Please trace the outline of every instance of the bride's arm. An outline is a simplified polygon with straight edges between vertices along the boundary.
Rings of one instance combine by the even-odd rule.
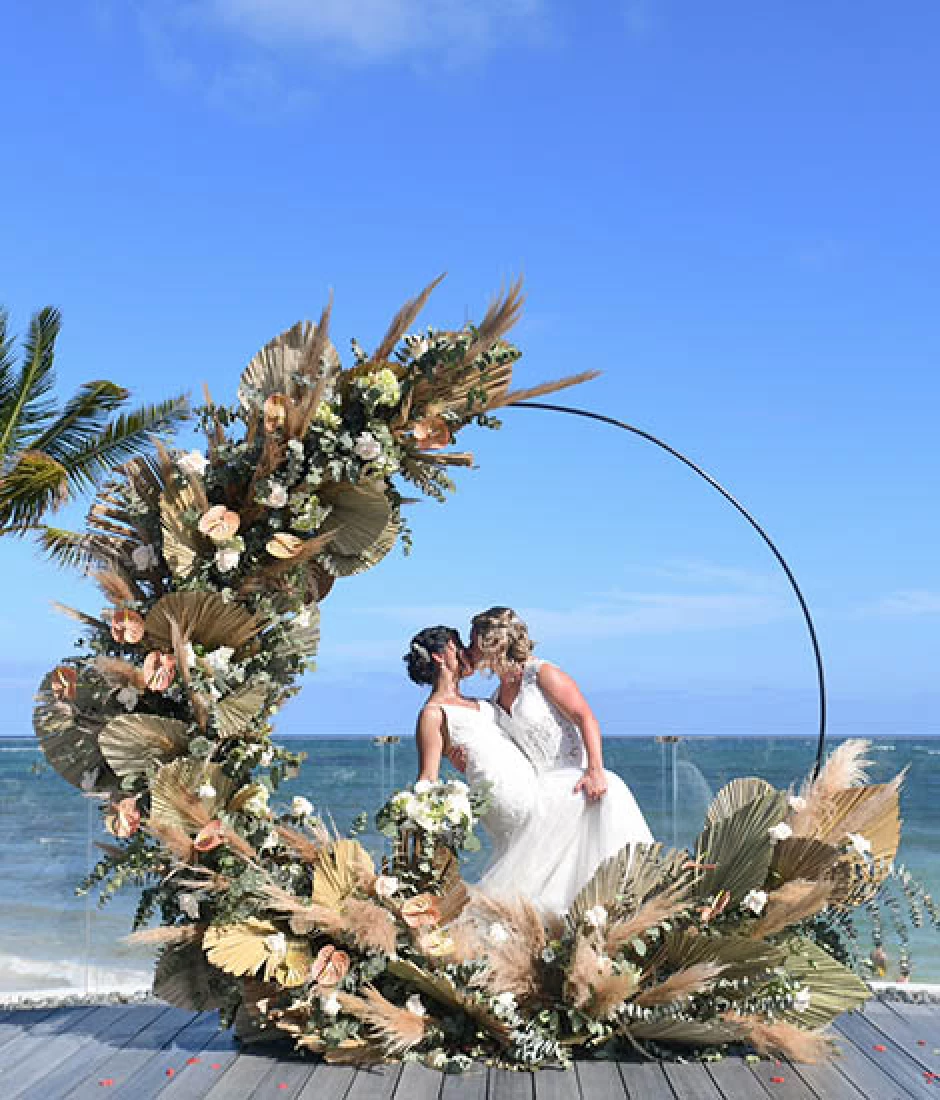
[[[608,785],[604,769],[601,731],[595,715],[574,680],[560,669],[552,665],[543,663],[538,670],[538,684],[546,698],[552,703],[579,728],[587,754],[587,768],[575,787],[575,792],[582,791],[590,799],[599,799],[606,793]]]
[[[416,730],[416,739],[419,761],[419,780],[437,781],[445,742],[444,717],[442,709],[437,706],[425,706],[419,714]]]

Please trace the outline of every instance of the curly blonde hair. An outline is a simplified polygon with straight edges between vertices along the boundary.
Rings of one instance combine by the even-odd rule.
[[[471,623],[472,633],[478,643],[481,655],[480,668],[500,675],[512,667],[524,664],[532,654],[535,644],[529,635],[527,626],[510,607],[493,607],[474,616]]]

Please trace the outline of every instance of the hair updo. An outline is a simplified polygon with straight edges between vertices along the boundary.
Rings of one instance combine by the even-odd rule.
[[[409,679],[418,684],[432,685],[436,679],[438,666],[433,660],[433,656],[443,653],[449,643],[453,642],[459,650],[464,647],[458,631],[453,628],[441,625],[423,629],[412,638],[408,651],[403,657]]]
[[[526,625],[512,609],[507,607],[493,607],[474,616],[472,620],[472,629],[481,655],[480,668],[489,670],[499,675],[510,666],[524,664],[532,654],[535,644],[529,635]]]

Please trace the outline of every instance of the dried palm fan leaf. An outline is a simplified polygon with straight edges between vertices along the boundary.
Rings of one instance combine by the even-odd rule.
[[[782,1017],[789,1022],[808,1029],[817,1029],[828,1025],[838,1016],[861,1006],[873,996],[873,992],[864,981],[811,940],[804,938],[791,940],[784,966],[789,976],[810,992],[809,1004],[801,1010],[793,1007],[781,1011]]]
[[[775,1020],[760,1016],[730,1013],[725,1017],[741,1029],[742,1037],[753,1046],[759,1054],[767,1056],[783,1056],[800,1063],[817,1063],[823,1060],[831,1050],[831,1042],[826,1036],[782,1020]]]
[[[327,569],[336,576],[343,577],[350,576],[372,567],[391,550],[398,536],[400,525],[386,494],[384,484],[379,482],[365,482],[354,485],[346,483],[327,486],[320,491],[321,500],[332,508],[321,528],[321,534],[333,536],[322,558]]]
[[[384,1048],[380,1043],[361,1039],[342,1040],[337,1046],[320,1045],[319,1049],[322,1053],[325,1062],[330,1065],[347,1066],[363,1066],[367,1067],[381,1064],[387,1060]],[[311,1045],[307,1049],[316,1049]]]
[[[709,961],[694,964],[674,972],[662,982],[646,988],[633,999],[635,1004],[646,1007],[679,1003],[703,991],[713,984],[725,971],[725,965]]]
[[[600,865],[591,879],[578,894],[569,909],[567,920],[572,927],[578,927],[583,923],[586,912],[601,905],[611,913],[631,913],[640,907],[650,895],[659,890],[666,881],[675,881],[688,857],[686,852],[668,848],[659,843],[649,844],[629,844]]]
[[[365,985],[360,996],[343,993],[339,993],[339,1001],[343,1011],[365,1023],[386,1054],[399,1058],[423,1041],[430,1023],[424,1016],[394,1004],[386,999],[374,986]]]
[[[598,378],[603,373],[597,369],[568,376],[531,387],[502,394],[496,401],[487,403],[487,411],[499,408],[549,395]]]
[[[828,905],[833,891],[833,883],[825,878],[821,880],[795,879],[787,882],[778,889],[770,892],[765,910],[753,930],[752,936],[765,939],[818,913]]]
[[[825,814],[829,800],[837,792],[862,785],[866,781],[868,769],[872,762],[864,756],[870,746],[870,741],[859,739],[848,739],[832,752],[816,779],[808,778],[803,784],[798,795],[802,806],[790,815],[789,822],[794,834],[800,836],[815,836],[817,816]]]
[[[86,667],[79,669],[76,677],[74,699],[58,700],[52,690],[53,673],[48,673],[41,682],[33,715],[34,730],[46,759],[56,772],[76,788],[103,791],[119,787],[119,781],[101,752],[98,737],[109,716],[101,707],[102,688],[107,686]]]
[[[705,828],[697,839],[695,847],[695,863],[708,866],[694,884],[695,893],[702,898],[712,896],[723,890],[728,892],[732,904],[739,902],[751,889],[761,889],[766,881],[774,846],[770,831],[783,820],[787,809],[787,799],[784,793],[771,788],[725,817],[719,818]]]
[[[237,924],[211,927],[204,933],[203,946],[210,964],[236,977],[261,973],[264,979],[289,988],[306,983],[313,960],[309,943],[304,939],[287,935],[279,930],[272,922],[248,918]]]
[[[264,621],[239,604],[227,601],[218,592],[189,590],[169,593],[158,600],[145,618],[146,636],[155,648],[169,650],[173,643],[173,622],[177,623],[185,640],[201,645],[210,651],[225,645],[238,651],[264,628]]]
[[[274,656],[293,655],[315,656],[318,650],[320,639],[320,608],[314,603],[305,607],[303,611],[289,619],[283,617],[277,629],[265,634],[265,649]]]
[[[167,925],[138,931],[120,938],[123,942],[132,945],[158,945],[167,946],[180,945],[197,942],[201,944],[207,926],[198,924],[187,924],[183,925]]]
[[[649,895],[643,903],[633,912],[607,924],[604,930],[604,939],[606,954],[613,956],[623,947],[662,923],[670,920],[687,910],[690,904],[689,888],[686,884],[665,887],[656,893]]]
[[[699,1046],[728,1043],[740,1040],[742,1033],[733,1021],[718,1019],[706,1021],[677,1018],[671,1015],[658,1019],[631,1020],[621,1029],[621,1033],[635,1039],[669,1044]]]
[[[252,723],[261,715],[268,696],[268,690],[263,684],[246,684],[212,704],[212,712],[219,735],[224,738],[244,737]]]
[[[731,981],[744,979],[753,980],[761,977],[783,961],[786,950],[776,945],[744,936],[727,933],[720,935],[701,935],[696,928],[673,929],[661,937],[657,948],[645,963],[645,975],[669,973],[705,962],[712,962],[725,966],[723,977]]]
[[[147,678],[142,668],[130,662],[117,658],[101,656],[94,659],[94,668],[111,684],[121,686],[129,685],[141,693],[147,689]]]
[[[208,511],[209,506],[203,481],[196,473],[180,473],[169,476],[159,503],[162,537],[162,554],[173,575],[184,580],[191,575],[200,559],[213,555],[213,544],[198,528],[198,518]]]
[[[104,726],[99,735],[99,743],[102,753],[114,772],[121,777],[144,774],[153,764],[164,764],[182,755],[188,747],[189,738],[187,725],[180,721],[147,714],[127,714],[113,718]]]
[[[470,468],[474,465],[474,458],[472,452],[436,452],[434,453],[426,453],[416,456],[416,460],[435,467],[446,466],[454,466]]]
[[[448,977],[440,972],[431,972],[401,958],[388,960],[387,968],[388,972],[421,994],[445,1007],[462,1013],[471,1019],[479,1028],[504,1045],[511,1043],[511,1030],[508,1024],[499,1018],[486,1007],[460,991]]]
[[[336,349],[328,340],[324,340],[316,364],[310,362],[309,346],[316,340],[317,327],[308,321],[300,321],[271,340],[253,357],[241,375],[238,391],[238,400],[242,407],[250,416],[261,417],[265,400],[273,394],[283,394],[295,401],[303,400],[308,394],[309,387],[316,384],[311,377],[312,370],[321,365],[330,381],[340,371],[341,365]]]
[[[152,784],[151,805],[151,822],[158,827],[169,827],[191,832],[201,829],[217,817],[232,796],[233,784],[231,778],[224,773],[220,765],[188,757],[175,760],[160,767]],[[199,797],[198,789],[207,783],[217,792],[209,797]]]
[[[724,786],[713,799],[706,812],[705,825],[711,825],[729,816],[748,805],[758,798],[775,791],[774,787],[764,779],[753,777],[736,778]]]
[[[770,868],[769,882],[773,885],[798,879],[817,880],[826,875],[839,859],[841,854],[838,847],[810,837],[794,837],[776,842]]]
[[[424,308],[433,292],[447,275],[443,273],[424,288],[418,296],[405,302],[393,319],[381,342],[370,357],[369,363],[383,362],[389,360],[398,344],[408,331]]]
[[[525,300],[523,289],[523,278],[519,277],[508,289],[495,296],[479,326],[475,329],[472,340],[466,350],[465,357],[469,363],[491,349],[519,320]]]
[[[186,943],[168,947],[161,954],[157,964],[153,986],[153,993],[157,998],[177,1007],[191,1011],[202,1012],[221,1007],[231,992],[231,982],[209,965],[200,943]]]
[[[358,841],[349,839],[337,839],[317,853],[311,898],[315,903],[339,910],[346,898],[362,886],[363,880],[374,878],[375,870],[372,858]]]

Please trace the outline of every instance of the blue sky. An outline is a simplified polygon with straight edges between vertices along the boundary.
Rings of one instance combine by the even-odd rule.
[[[518,378],[523,384],[595,366],[605,375],[567,400],[640,424],[694,457],[752,509],[790,559],[816,617],[830,680],[833,729],[840,732],[939,732],[938,401],[940,234],[936,124],[940,79],[940,13],[931,2],[767,5],[628,0],[572,5],[543,0],[163,0],[78,0],[5,12],[2,86],[7,169],[1,176],[0,296],[22,330],[32,309],[51,301],[65,312],[58,364],[63,392],[91,377],[112,377],[148,401],[207,382],[218,399],[233,399],[238,373],[259,345],[301,316],[315,316],[333,287],[336,343],[376,341],[401,300],[447,269],[425,321],[446,326],[479,315],[500,283],[523,272],[529,293]],[[320,670],[284,715],[283,732],[376,732],[408,728],[420,693],[401,678],[399,656],[413,630],[440,619],[462,623],[479,607],[510,602],[528,617],[542,653],[575,673],[611,732],[814,732],[813,666],[798,612],[767,551],[726,504],[673,460],[622,433],[538,412],[508,411],[503,431],[464,437],[479,460],[448,505],[422,504],[411,511],[417,549],[337,587],[325,604]],[[0,732],[25,731],[35,680],[70,648],[71,625],[47,609],[51,597],[95,609],[95,590],[42,563],[27,545],[5,542],[0,634]]]

